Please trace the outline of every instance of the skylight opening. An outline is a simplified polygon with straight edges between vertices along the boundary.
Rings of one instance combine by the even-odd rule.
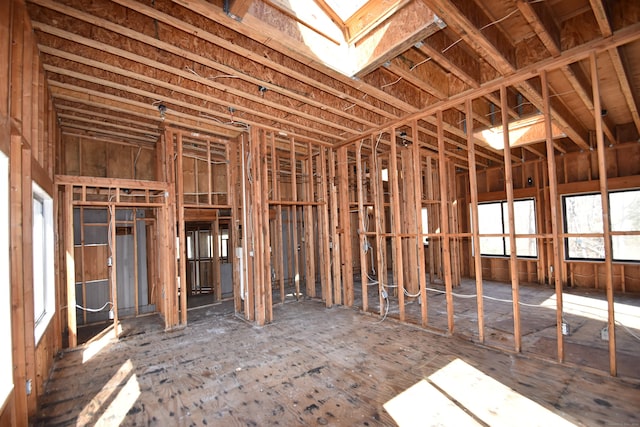
[[[368,0],[355,0],[351,1],[337,0],[325,0],[328,6],[340,17],[343,22],[345,22],[359,10],[363,6],[368,3]]]

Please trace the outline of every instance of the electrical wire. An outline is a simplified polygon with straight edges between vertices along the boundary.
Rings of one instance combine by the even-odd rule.
[[[500,18],[488,23],[479,29],[479,31],[483,31],[491,26],[498,24],[507,19],[519,11],[517,8],[512,11],[504,16]],[[460,42],[464,39],[461,37],[453,42],[448,46],[441,50],[441,54],[443,54]],[[418,67],[431,60],[432,60],[431,55],[422,61],[414,65],[409,68],[409,72],[411,72]],[[396,81],[385,84],[379,88],[382,89],[394,85],[403,79],[403,77],[399,77]],[[533,0],[530,4],[539,2],[545,0]]]
[[[637,340],[640,341],[640,336],[637,335],[633,332],[632,332],[630,328],[629,328],[625,325],[617,320],[616,319],[615,323],[623,327],[626,331],[628,333],[632,336]]]
[[[383,316],[377,323],[380,323],[384,321],[387,317],[389,310],[389,303],[388,296],[386,296],[382,298],[385,302],[385,312]]]
[[[76,308],[77,308],[84,311],[95,313],[103,311],[110,303],[113,307],[113,303],[111,301],[107,301],[102,307],[97,309],[89,308],[84,307],[78,304],[76,304]]]

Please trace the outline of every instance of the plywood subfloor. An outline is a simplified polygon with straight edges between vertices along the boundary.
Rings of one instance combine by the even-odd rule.
[[[275,306],[275,322],[260,329],[231,314],[216,314],[215,306],[189,311],[190,323],[184,330],[164,333],[161,318],[151,316],[123,321],[121,338],[116,341],[111,333],[104,337],[102,350],[94,351],[100,342],[60,355],[49,380],[35,425],[222,425],[227,426],[310,425],[362,426],[395,425],[394,419],[406,425],[558,425],[565,423],[592,425],[640,424],[640,385],[630,380],[622,380],[477,346],[457,338],[445,337],[387,319],[380,323],[376,317],[342,307],[327,309],[319,302],[310,300]]]
[[[565,361],[572,364],[598,370],[609,373],[609,342],[602,339],[601,330],[607,326],[607,305],[605,292],[591,289],[568,288],[563,291],[564,314],[563,318],[570,326],[570,335],[564,337],[565,349]],[[520,301],[520,328],[522,336],[522,351],[526,354],[557,361],[557,341],[555,292],[553,288],[536,284],[521,284],[519,289]],[[616,313],[616,351],[618,375],[640,380],[640,295],[631,293],[618,293],[614,296]],[[513,332],[514,328],[511,284],[484,280],[483,284],[485,341],[487,345],[511,351],[515,349]],[[461,285],[454,288],[453,306],[454,316],[454,334],[463,339],[479,342],[478,317],[476,298],[476,285],[474,279],[463,279]],[[428,327],[443,332],[447,331],[447,306],[443,284],[431,282],[428,286],[427,297]],[[421,308],[416,298],[405,298],[405,320],[409,323],[421,325]],[[380,309],[377,285],[368,287],[369,311],[378,315]],[[388,317],[397,319],[399,315],[398,297],[390,287]],[[356,286],[356,306],[362,306],[360,287],[358,282]],[[392,283],[393,278],[389,276],[388,282]]]

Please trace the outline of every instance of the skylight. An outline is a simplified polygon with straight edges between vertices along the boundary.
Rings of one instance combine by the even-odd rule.
[[[340,17],[343,22],[345,22],[353,15],[363,6],[369,1],[367,0],[354,0],[350,1],[340,0],[325,0],[328,6],[332,8],[335,13]]]

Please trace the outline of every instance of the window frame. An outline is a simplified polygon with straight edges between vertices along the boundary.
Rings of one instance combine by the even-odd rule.
[[[0,336],[8,337],[9,341],[8,350],[2,352],[0,368],[0,408],[4,407],[14,388],[13,375],[13,351],[12,318],[10,245],[9,190],[10,181],[9,168],[9,158],[4,152],[0,151],[0,272],[0,303],[3,307],[0,310]]]
[[[482,234],[479,229],[478,231],[480,238],[480,257],[509,258],[510,254],[507,253],[510,246],[508,242],[509,236],[506,230],[508,226],[508,211],[504,207],[509,204],[507,200],[492,200],[478,203],[478,207],[482,205],[499,205],[501,214],[500,215],[502,233],[486,233],[489,234],[507,234],[507,236],[499,237],[490,237],[488,238],[502,239],[502,253],[498,254],[482,252]],[[514,200],[514,204],[523,201],[531,201],[533,206],[534,222],[535,229],[533,235],[537,234],[538,223],[536,197],[522,197]],[[535,255],[519,255],[517,252],[517,244],[516,247],[516,258],[521,259],[534,260],[539,259],[538,239],[535,237],[520,237],[516,239],[533,239],[535,242]],[[478,224],[480,227],[480,212],[478,212]],[[470,212],[470,216],[474,213]]]
[[[594,196],[602,200],[601,192],[597,192],[574,193],[565,194],[561,195],[562,215],[563,231],[565,235],[563,239],[564,255],[565,262],[605,262],[604,248],[602,257],[570,257],[569,245],[570,239],[575,238],[570,235],[591,234],[601,234],[601,237],[588,237],[595,239],[601,239],[604,247],[604,223],[602,232],[577,232],[569,233],[568,229],[569,225],[567,213],[566,199],[573,198],[590,196]],[[618,263],[622,263],[635,264],[640,263],[640,257],[636,259],[616,258],[614,240],[618,237],[624,237],[616,234],[618,230],[614,230],[614,225],[612,222],[612,214],[609,215],[610,238],[611,239],[612,261]],[[611,190],[607,192],[607,202],[611,207],[611,195],[621,193],[636,192],[640,193],[640,188],[625,188],[627,189]],[[630,230],[640,233],[640,229],[636,230]],[[602,216],[602,208],[599,215]]]
[[[35,345],[37,346],[44,333],[48,327],[55,313],[55,301],[54,244],[53,201],[52,197],[34,181],[32,184],[32,215],[35,216],[34,209],[36,199],[43,207],[42,218],[42,236],[43,248],[36,248],[36,244],[33,245],[33,284],[34,306],[37,291],[43,292],[44,306],[44,310],[37,314],[34,307],[34,331]],[[35,268],[42,268],[42,278],[43,282],[41,285],[36,282],[37,273]],[[32,230],[35,236],[36,230],[35,231],[36,222],[34,217],[32,217]],[[43,250],[42,255],[36,254],[35,250]],[[38,258],[42,259],[42,264],[36,263]]]

